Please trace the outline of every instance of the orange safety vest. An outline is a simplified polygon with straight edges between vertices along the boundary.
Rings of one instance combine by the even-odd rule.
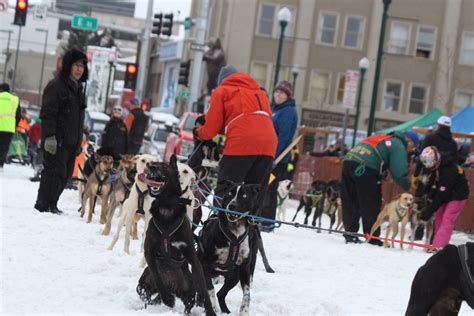
[[[390,138],[393,136],[390,134],[377,134],[379,135],[374,135],[366,138],[361,141],[360,143],[369,145],[373,148],[376,148],[378,145],[379,144],[385,140]]]
[[[21,132],[25,131],[25,132],[29,131],[30,127],[29,123],[28,123],[27,119],[22,117],[19,122],[17,128],[17,132]]]

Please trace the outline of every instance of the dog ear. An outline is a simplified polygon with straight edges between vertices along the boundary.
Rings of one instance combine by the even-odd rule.
[[[170,159],[169,165],[174,169],[177,171],[178,171],[177,162],[177,158],[175,154],[173,154]]]

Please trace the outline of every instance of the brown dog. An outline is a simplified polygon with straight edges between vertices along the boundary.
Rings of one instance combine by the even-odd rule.
[[[399,228],[399,223],[402,222],[401,231],[401,235],[400,239],[403,240],[404,238],[407,223],[409,222],[410,216],[410,210],[413,206],[414,198],[412,194],[408,193],[402,193],[398,199],[392,201],[385,205],[383,209],[378,216],[376,221],[372,227],[370,234],[371,236],[379,228],[386,219],[388,219],[389,224],[386,230],[386,238],[388,238],[390,233],[391,229],[393,230],[392,238],[395,238],[397,236]],[[384,247],[388,247],[388,243],[386,240],[384,243]],[[403,243],[400,244],[401,249],[403,249]],[[392,248],[394,247],[394,243],[392,240]],[[413,231],[412,235],[415,233]],[[370,240],[369,238],[367,242]]]
[[[87,223],[91,222],[95,204],[97,198],[101,197],[101,209],[100,224],[106,224],[106,214],[108,207],[108,201],[112,186],[109,174],[113,167],[113,158],[107,155],[101,156],[95,153],[94,157],[98,163],[95,168],[93,173],[88,177],[82,197],[81,210],[81,217],[84,217],[87,200],[89,199],[89,210]]]
[[[411,232],[412,230],[410,241],[414,243],[415,232],[419,226],[423,226],[424,230],[425,244],[430,246],[432,237],[434,230],[434,215],[429,220],[425,222],[420,219],[421,212],[424,211],[431,202],[426,195],[425,195],[420,198],[416,198],[414,206],[410,221],[411,225]],[[410,249],[412,249],[414,245],[410,245]]]
[[[136,172],[136,157],[133,155],[122,155],[119,165],[119,172],[118,170],[120,176],[116,183],[113,186],[112,191],[110,196],[109,207],[106,214],[106,224],[102,232],[102,235],[109,235],[111,228],[112,221],[116,208],[123,203],[128,196],[133,185]]]

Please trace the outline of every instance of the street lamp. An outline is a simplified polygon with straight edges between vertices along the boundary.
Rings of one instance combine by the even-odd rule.
[[[369,116],[368,129],[368,137],[372,134],[374,127],[374,117],[375,113],[380,74],[383,51],[385,32],[386,24],[388,16],[388,9],[390,5],[392,0],[383,0],[383,6],[384,4],[381,26],[378,48],[374,78],[372,97]]]
[[[369,60],[365,57],[363,57],[359,62],[359,66],[360,74],[358,92],[357,102],[356,109],[356,114],[355,118],[353,135],[352,146],[353,147],[355,146],[357,130],[358,128],[358,123],[360,112],[360,106],[362,93],[364,78],[365,73],[369,66]]]
[[[291,20],[292,16],[291,15],[291,11],[286,7],[284,7],[279,10],[278,15],[278,19],[280,23],[281,31],[279,40],[279,44],[277,53],[277,57],[275,70],[275,74],[274,81],[272,89],[278,84],[279,73],[281,60],[281,54],[284,37],[284,32],[286,27]],[[274,100],[272,96],[272,107],[274,104]]]
[[[43,51],[42,64],[40,74],[40,78],[38,90],[38,99],[39,97],[38,103],[42,102],[41,101],[42,90],[43,76],[45,64],[45,60],[47,47],[48,37],[48,29],[36,28],[36,31],[39,32],[44,32],[45,34],[44,50]]]
[[[296,83],[297,77],[299,73],[299,66],[297,65],[293,65],[291,72],[292,72],[293,80],[293,91],[296,91]]]
[[[6,47],[5,60],[3,78],[3,82],[6,82],[6,78],[7,66],[9,58],[10,52],[9,52],[11,33],[14,31],[10,30],[0,30],[0,32],[4,33],[8,33],[7,48]]]

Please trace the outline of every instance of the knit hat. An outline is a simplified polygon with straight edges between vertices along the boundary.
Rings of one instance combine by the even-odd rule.
[[[450,127],[451,127],[452,123],[451,118],[447,116],[442,116],[438,118],[437,123],[439,125]]]
[[[138,98],[134,97],[130,100],[130,104],[133,105],[137,106],[139,105],[139,101]]]
[[[291,98],[293,89],[292,85],[289,81],[285,80],[281,80],[277,85],[275,88],[275,90],[279,90],[285,92],[289,98]]]
[[[238,71],[235,67],[231,65],[228,65],[221,68],[218,77],[217,84],[220,85],[224,79],[233,74],[238,72]]]
[[[440,155],[436,147],[434,146],[427,146],[423,151],[420,156],[420,160],[425,167],[429,169],[435,168],[438,164],[440,159]]]
[[[419,152],[419,146],[420,142],[419,137],[417,133],[411,130],[405,132],[405,136],[413,142],[415,146],[417,152]]]

